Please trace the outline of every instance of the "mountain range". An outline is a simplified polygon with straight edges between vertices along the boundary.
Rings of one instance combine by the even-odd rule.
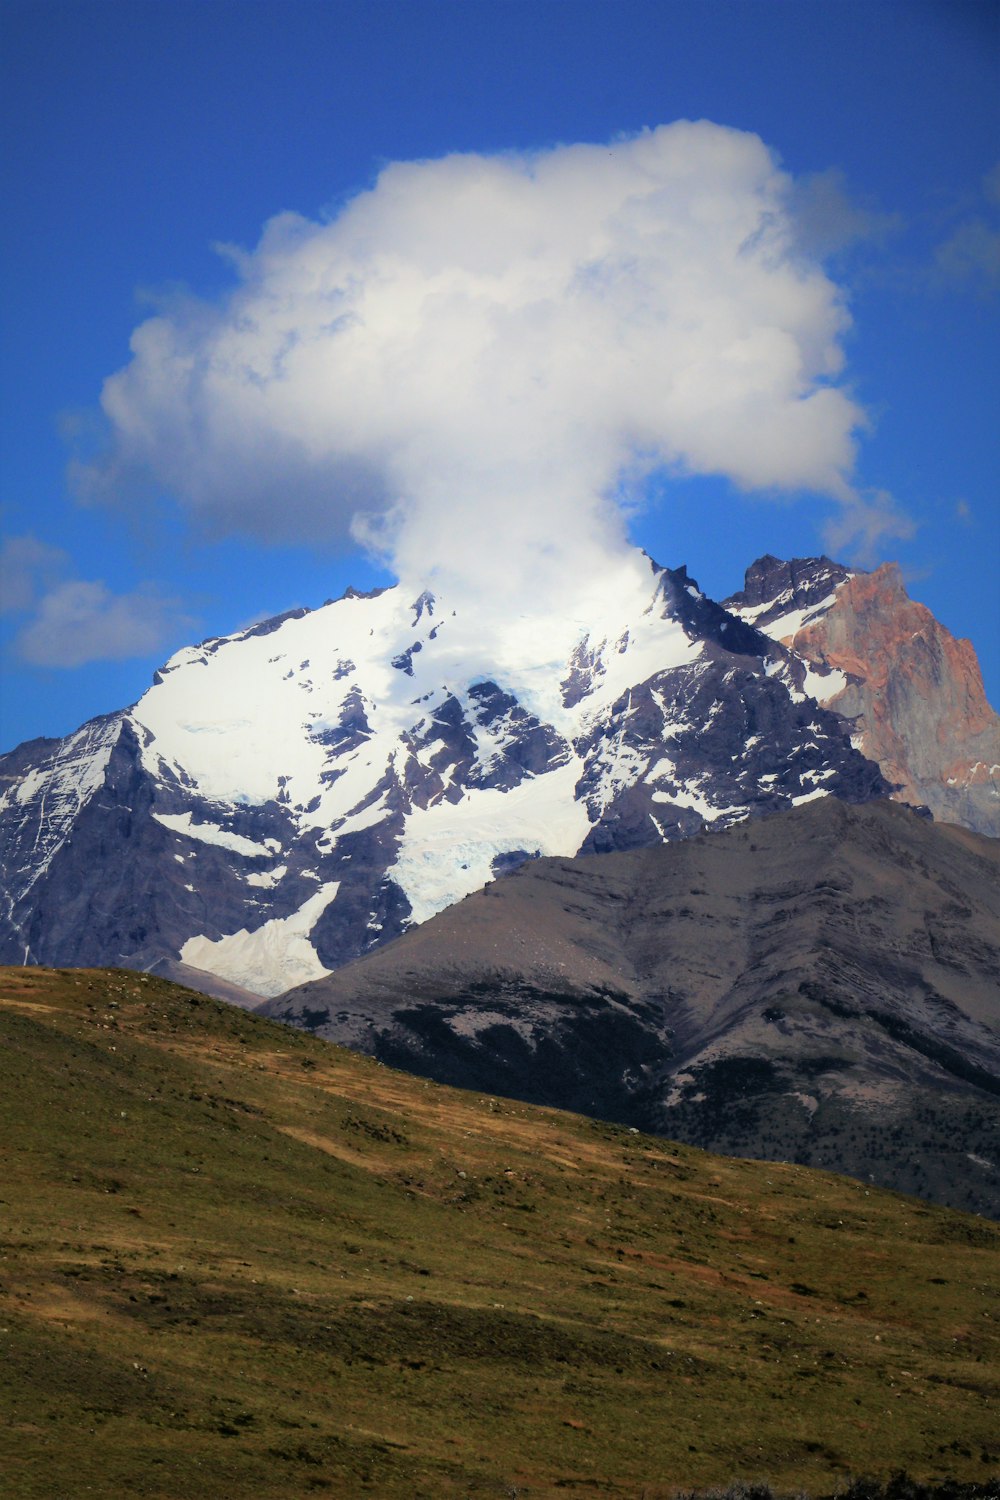
[[[1000,834],[1000,728],[983,695],[974,652],[906,597],[895,569],[863,574],[824,559],[756,561],[741,593],[716,604],[687,575],[635,554],[565,606],[522,616],[494,600],[472,601],[398,587],[288,614],[176,653],[134,708],[94,719],[64,739],[28,741],[0,759],[0,958],[15,964],[110,964],[177,974],[206,988],[270,997],[336,970],[529,860],[654,847],[832,796],[852,805],[892,796],[981,833]]]

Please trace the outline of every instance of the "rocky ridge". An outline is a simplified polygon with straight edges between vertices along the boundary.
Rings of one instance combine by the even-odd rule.
[[[887,801],[851,806],[829,797],[788,812],[676,843],[595,858],[538,860],[333,975],[265,1003],[262,1012],[440,1082],[581,1111],[723,1152],[824,1166],[956,1206],[1000,1217],[1000,844]]]

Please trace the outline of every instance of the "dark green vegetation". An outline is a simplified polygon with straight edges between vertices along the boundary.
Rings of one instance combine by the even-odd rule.
[[[0,1346],[5,1370],[0,1456],[6,1494],[27,1497],[349,1497],[665,1497],[738,1479],[823,1495],[861,1474],[985,1484],[1000,1468],[997,1227],[802,1167],[723,1159],[610,1125],[437,1086],[153,978],[123,972],[4,970],[0,987],[3,1039]]]

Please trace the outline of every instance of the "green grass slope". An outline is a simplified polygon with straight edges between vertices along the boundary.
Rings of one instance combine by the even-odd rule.
[[[990,1224],[805,1168],[725,1159],[586,1119],[439,1087],[153,978],[126,972],[0,970],[2,1181],[0,1489],[20,1500],[36,1497],[356,1497],[667,1497],[678,1489],[758,1477],[779,1489],[828,1490],[850,1472],[984,1481],[999,1470],[998,1230]]]

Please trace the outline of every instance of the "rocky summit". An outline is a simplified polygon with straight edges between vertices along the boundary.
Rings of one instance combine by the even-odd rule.
[[[15,964],[109,964],[178,974],[233,995],[271,996],[331,972],[532,858],[648,848],[832,795],[854,805],[893,793],[981,831],[996,832],[996,716],[975,695],[974,655],[922,612],[925,654],[904,642],[914,605],[879,573],[861,576],[824,559],[755,563],[745,593],[721,605],[709,599],[683,569],[666,570],[637,553],[615,562],[599,585],[578,589],[571,607],[520,615],[494,600],[453,599],[408,586],[343,598],[183,650],[170,660],[135,707],[96,719],[61,741],[30,741],[2,758],[0,781],[0,958]],[[942,712],[958,725],[951,740],[939,732]]]

